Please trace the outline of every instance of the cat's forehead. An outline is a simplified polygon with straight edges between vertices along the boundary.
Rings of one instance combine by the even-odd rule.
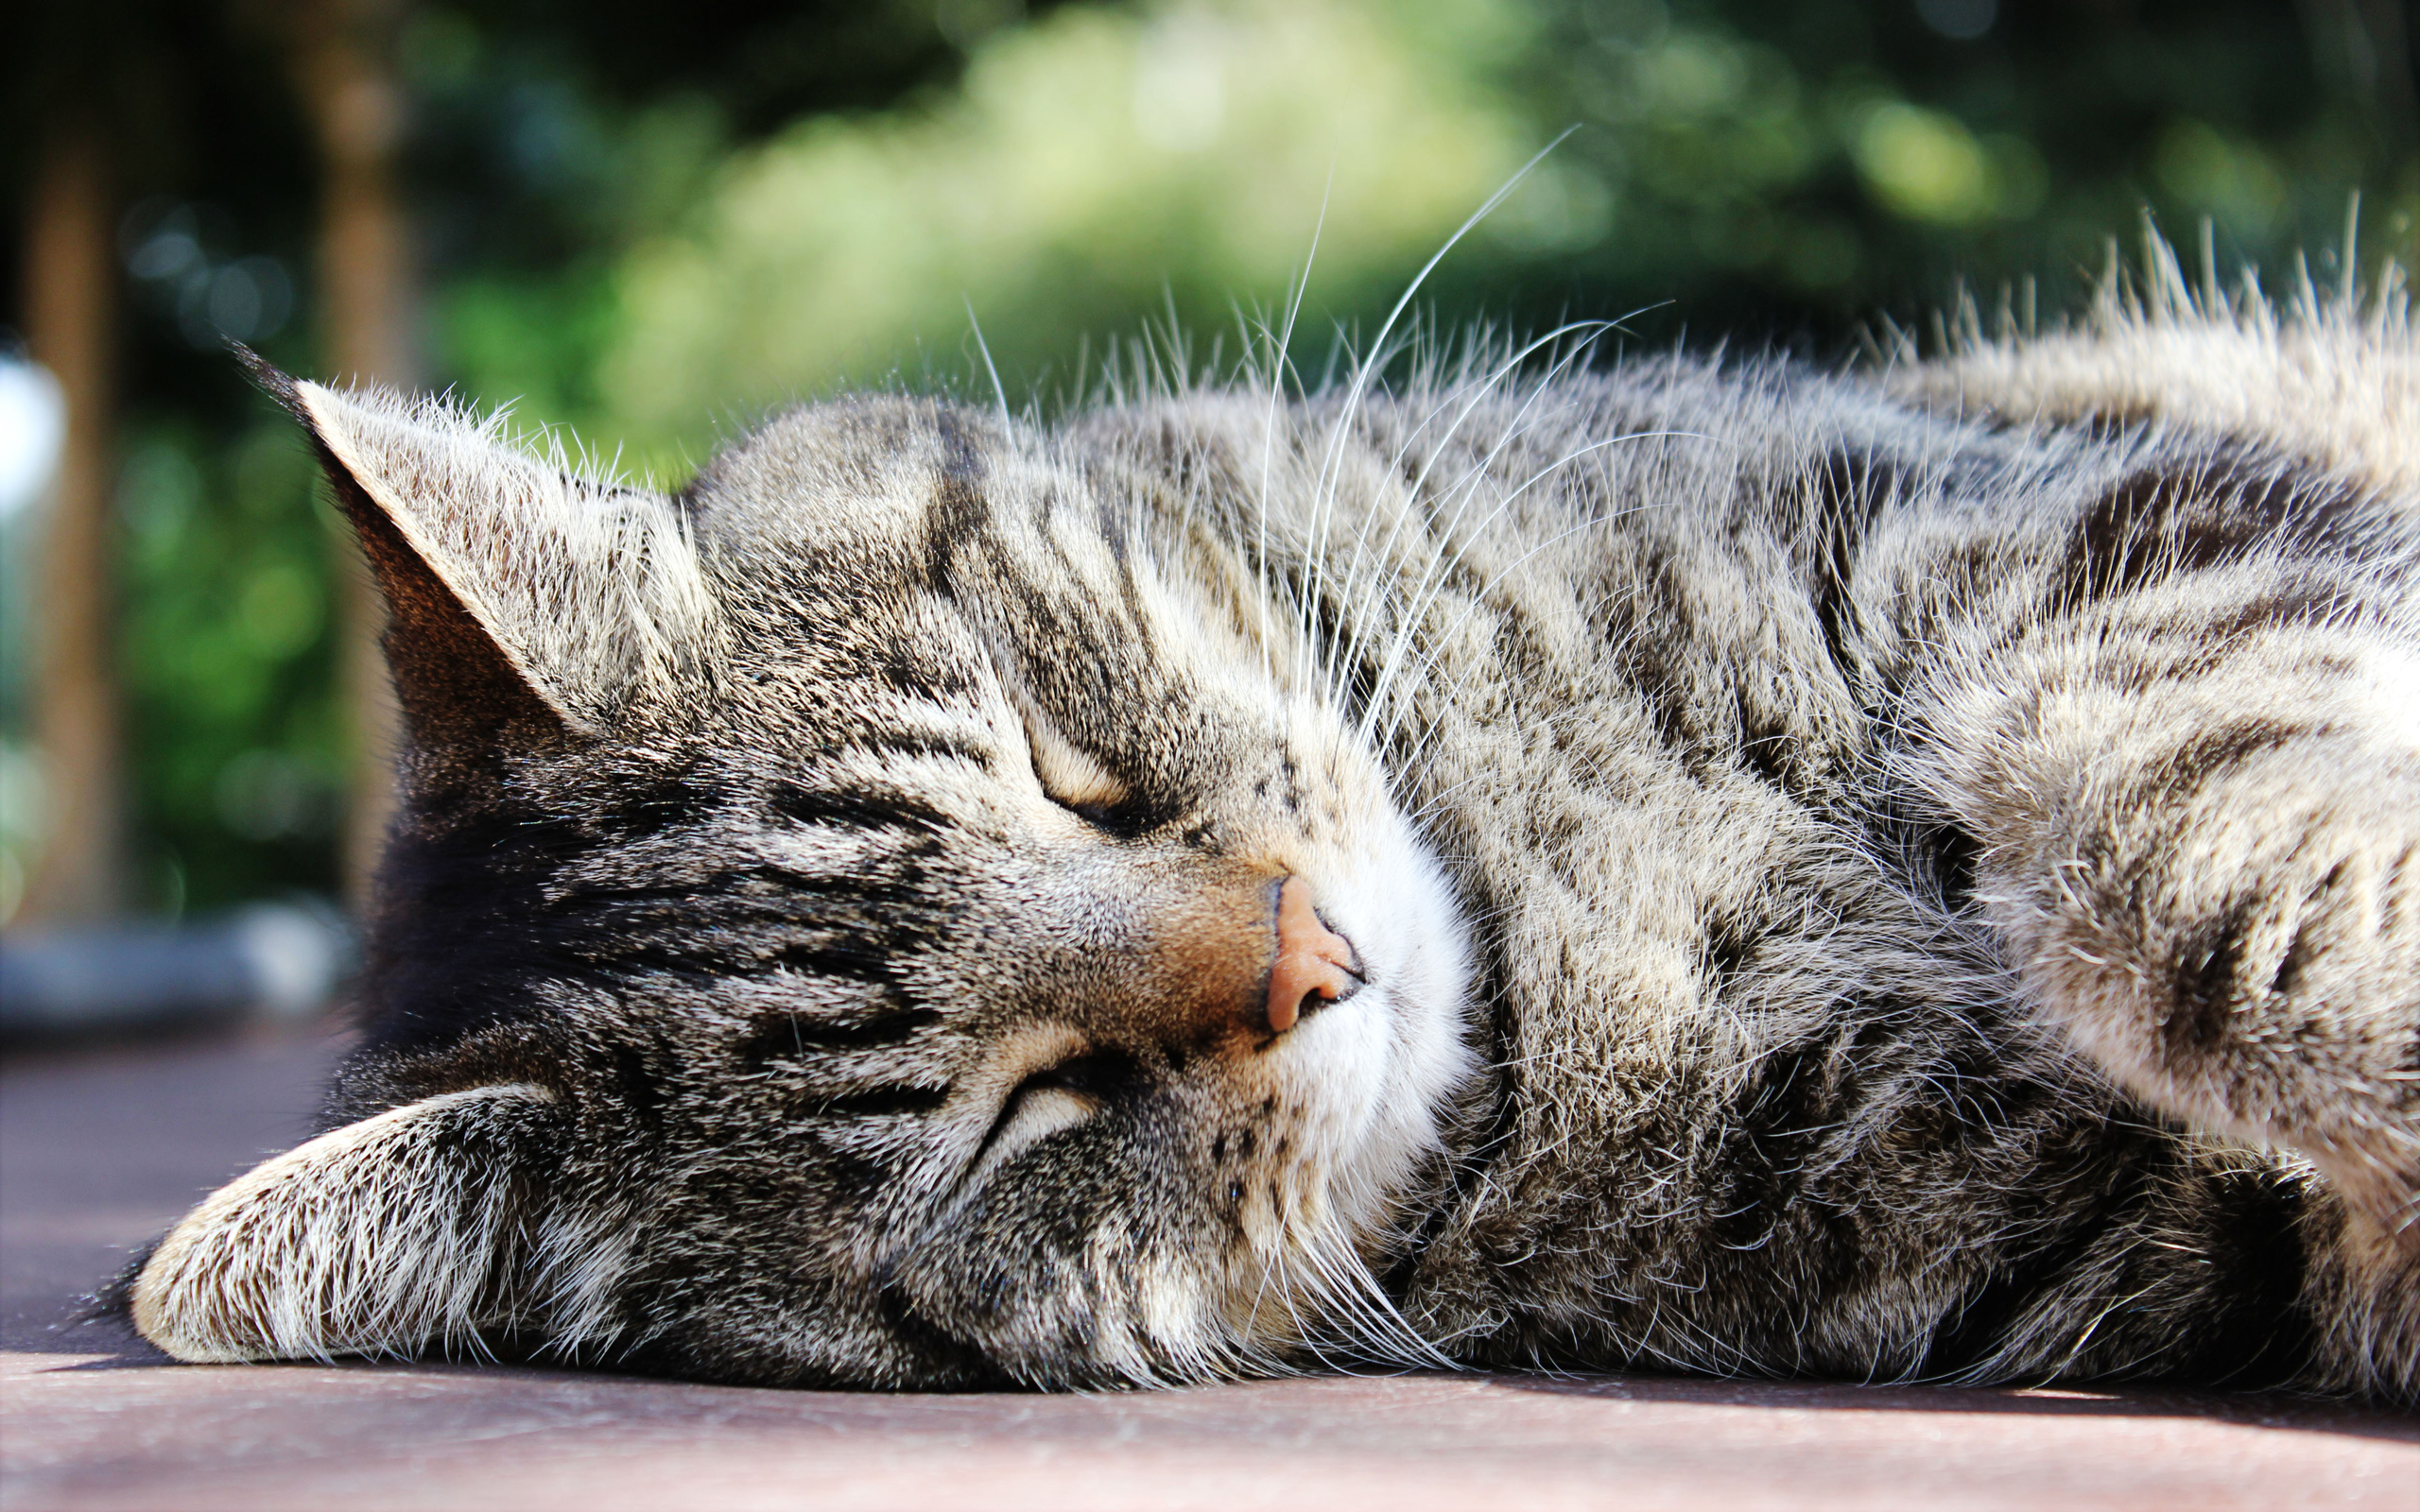
[[[1052,572],[1034,557],[1031,501],[1052,493],[1038,461],[1009,443],[997,421],[930,400],[873,396],[786,412],[714,459],[685,500],[697,541],[719,587],[735,667],[730,712],[741,726],[814,724],[819,747],[953,714],[985,719],[997,711],[999,658],[1038,607],[1034,593],[1069,590],[1064,556]],[[1016,600],[1020,612],[1003,616],[1003,596]]]
[[[1062,455],[1050,437],[931,400],[878,397],[807,407],[782,416],[709,465],[685,499],[696,539],[743,639],[839,676],[930,685],[945,666],[983,661],[1010,644],[1040,642],[1101,662],[1118,660],[1110,647],[1087,644],[1104,634],[1131,652],[1147,637],[1133,502]]]
[[[962,531],[989,517],[998,437],[993,424],[933,400],[873,397],[805,406],[782,414],[715,457],[686,493],[692,521],[702,541],[752,554],[791,548],[860,557],[910,557],[926,548],[937,531]]]

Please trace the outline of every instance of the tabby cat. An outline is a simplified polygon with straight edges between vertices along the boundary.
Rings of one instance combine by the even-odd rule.
[[[1291,398],[1253,383],[1142,394],[1050,423],[921,397],[857,397],[781,415],[668,496],[588,477],[440,403],[260,376],[310,432],[392,611],[387,647],[406,722],[401,800],[369,940],[367,1035],[335,1083],[324,1133],[209,1196],[120,1285],[140,1332],[189,1362],[497,1350],[730,1382],[890,1387],[1161,1384],[1342,1363],[1686,1370],[1900,1381],[2197,1380],[2414,1400],[2420,1366],[2420,352],[2398,288],[2269,302],[2186,288],[2169,264],[2061,335],[1985,340],[1873,377],[1677,354],[1583,364],[1550,343]]]

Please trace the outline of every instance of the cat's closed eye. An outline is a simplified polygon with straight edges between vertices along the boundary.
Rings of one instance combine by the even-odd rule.
[[[1099,759],[1066,737],[1049,719],[1028,706],[1023,722],[1034,775],[1045,795],[1056,804],[1100,831],[1124,838],[1144,828],[1132,787],[1106,767]]]
[[[1021,1100],[1054,1093],[1094,1109],[1132,1093],[1144,1082],[1143,1067],[1131,1054],[1115,1050],[1096,1050],[1069,1057],[1026,1077],[1011,1092],[1009,1102],[1011,1108]]]
[[[1068,1056],[1026,1075],[1010,1090],[972,1162],[978,1171],[994,1167],[1051,1134],[1080,1124],[1145,1085],[1145,1072],[1134,1057],[1117,1050],[1091,1049]]]

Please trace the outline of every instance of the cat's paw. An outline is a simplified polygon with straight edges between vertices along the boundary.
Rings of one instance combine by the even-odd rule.
[[[2420,763],[2367,751],[2325,750],[2305,744],[2238,761],[2177,801],[2122,806],[2054,867],[2028,965],[2048,1007],[2083,1048],[2140,1096],[2198,1127],[2288,1147],[2312,1160],[2357,1211],[2420,1246]]]

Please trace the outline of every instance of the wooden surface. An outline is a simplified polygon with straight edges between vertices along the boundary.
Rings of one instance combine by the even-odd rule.
[[[2180,1509],[2374,1507],[2420,1512],[2420,1419],[2277,1399],[2148,1393],[1970,1391],[1623,1378],[1419,1377],[1308,1380],[1120,1397],[882,1396],[711,1387],[595,1374],[435,1365],[182,1368],[107,1328],[59,1329],[72,1299],[174,1218],[199,1192],[302,1135],[330,1041],[285,1037],[144,1050],[18,1057],[0,1072],[0,1507],[145,1509],[622,1508],[1279,1508],[1570,1507]]]

